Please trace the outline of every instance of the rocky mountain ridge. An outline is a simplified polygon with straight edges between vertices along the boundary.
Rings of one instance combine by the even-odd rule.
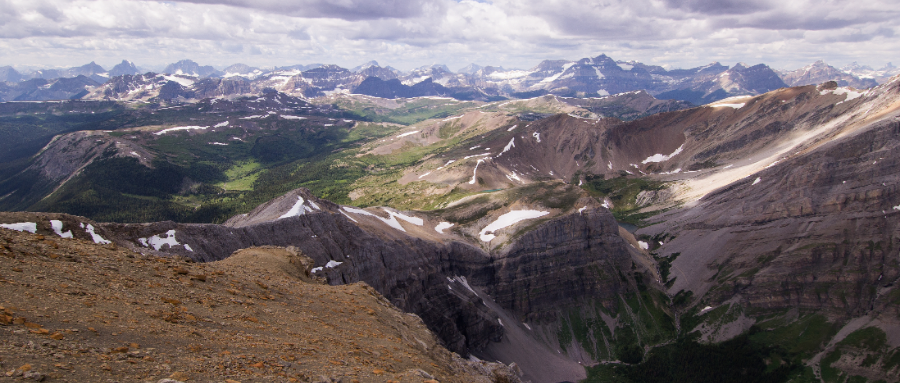
[[[242,81],[250,85],[231,87],[226,96],[257,94],[264,88],[271,87],[286,93],[307,97],[315,97],[332,93],[350,92],[391,97],[447,96],[463,100],[488,100],[506,98],[525,98],[545,94],[581,97],[601,96],[643,89],[654,95],[667,92],[671,97],[697,103],[745,93],[755,94],[785,86],[765,78],[766,74],[750,74],[741,64],[730,69],[717,63],[694,69],[668,71],[660,67],[631,62],[617,62],[604,55],[572,62],[547,60],[528,71],[508,70],[497,67],[472,67],[466,72],[454,73],[443,65],[424,66],[404,74],[390,67],[382,68],[375,61],[350,70],[331,65],[317,65],[262,69],[235,64],[221,71],[209,66],[202,66],[190,60],[183,60],[166,67],[162,73],[173,77],[168,80],[190,88],[190,84],[217,79]],[[93,91],[88,99],[133,100],[134,95],[121,92],[123,87],[134,88],[146,85],[147,79],[138,79],[134,65],[124,61],[108,73],[94,63],[64,71],[52,70],[31,77],[44,78],[65,77],[83,74],[98,84],[86,84],[81,90]],[[63,94],[31,94],[11,89],[3,100],[46,100],[63,98]],[[402,86],[392,85],[396,90],[384,92],[384,84],[360,86],[367,79],[386,81],[399,80]],[[6,68],[6,87],[15,88],[16,81],[26,78],[11,68]],[[158,97],[170,100],[186,94],[165,92],[141,98]],[[729,80],[723,82],[710,77],[724,71]],[[73,92],[64,98],[81,97],[86,95]],[[756,67],[768,74],[768,67]],[[157,77],[148,73],[140,77]],[[187,89],[199,95],[197,89]]]
[[[839,86],[850,86],[859,89],[867,89],[878,85],[878,83],[873,77],[861,77],[854,75],[852,70],[843,69],[843,70],[836,68],[827,64],[824,61],[820,60],[814,63],[799,69],[791,71],[779,71],[778,73],[784,82],[790,86],[817,85],[829,81],[833,81],[837,82]]]
[[[417,313],[450,349],[506,362],[556,357],[556,367],[606,360],[639,361],[652,348],[683,335],[714,343],[743,334],[756,339],[773,337],[804,348],[784,351],[827,381],[842,374],[892,380],[900,370],[892,361],[897,353],[896,314],[898,269],[894,226],[896,166],[892,161],[900,106],[900,76],[865,92],[830,82],[720,100],[701,107],[668,111],[629,121],[600,117],[588,110],[620,102],[645,111],[667,107],[643,91],[611,98],[581,99],[549,95],[523,100],[466,104],[438,98],[411,101],[412,105],[362,96],[341,98],[384,108],[438,109],[443,114],[406,126],[381,125],[378,137],[359,141],[350,154],[329,158],[325,171],[292,165],[283,177],[314,171],[322,178],[360,165],[372,173],[348,180],[350,198],[371,207],[365,209],[318,199],[305,189],[291,191],[221,225],[162,222],[138,224],[96,223],[73,216],[11,215],[3,219],[8,226],[53,235],[107,241],[155,255],[177,254],[208,262],[244,247],[263,245],[296,246],[315,261],[316,273],[336,285],[364,280],[405,311]],[[232,137],[249,140],[249,132],[280,132],[277,140],[253,139],[267,156],[291,129],[315,135],[336,131],[358,134],[374,127],[311,112],[320,107],[271,90],[265,97],[241,101],[213,99],[194,104],[205,114],[181,114],[198,122],[191,126],[144,125],[108,135],[127,142],[176,144],[199,140],[216,149]],[[738,86],[747,77],[772,78],[764,69],[743,66],[731,74],[711,66],[719,86]],[[656,224],[630,233],[619,228],[611,213],[650,215]],[[567,367],[555,373],[523,367],[523,372],[539,381],[581,378]],[[323,66],[314,76],[322,83],[341,81],[350,71]],[[820,338],[784,334],[785,330],[818,322]],[[851,343],[861,332],[885,339],[875,347]],[[538,68],[549,73],[566,64],[550,62]],[[418,200],[423,210],[396,210]],[[225,118],[219,113],[238,109],[243,113]],[[540,349],[536,356],[515,352]]]
[[[552,326],[560,320],[559,311],[583,304],[578,291],[593,291],[591,300],[622,321],[632,322],[621,309],[620,297],[636,294],[634,274],[609,279],[621,269],[637,268],[636,274],[647,274],[643,279],[652,280],[644,255],[620,236],[620,231],[609,212],[601,208],[585,209],[563,213],[532,228],[506,246],[488,252],[472,244],[461,228],[472,224],[457,224],[453,231],[442,229],[437,217],[424,217],[419,213],[384,210],[363,210],[334,204],[314,197],[304,190],[297,190],[261,206],[249,214],[236,217],[223,225],[190,225],[167,222],[143,224],[102,224],[71,216],[33,213],[5,213],[3,221],[17,221],[3,227],[30,231],[49,236],[84,238],[101,244],[110,243],[150,255],[167,256],[175,254],[199,261],[219,260],[242,248],[267,245],[294,246],[315,262],[312,273],[334,285],[363,281],[382,293],[401,310],[418,314],[450,350],[464,354],[481,352],[504,337],[504,326]],[[545,345],[538,334],[531,334],[529,344],[532,353],[552,355],[555,351]],[[554,380],[539,366],[522,366],[525,376],[544,381]],[[485,299],[490,300],[521,322],[497,321],[498,313],[481,302]],[[496,217],[516,210],[501,209],[474,223],[475,230]],[[583,370],[570,360],[571,367],[564,376],[573,379],[583,377]]]
[[[885,82],[898,71],[890,64],[878,71],[856,64],[838,70],[820,61],[793,71],[773,71],[763,64],[749,67],[741,62],[730,68],[717,63],[695,68],[670,70],[632,61],[616,61],[605,55],[575,61],[547,60],[528,70],[508,70],[498,67],[470,65],[456,73],[439,64],[421,67],[405,73],[390,67],[383,68],[373,61],[349,70],[332,65],[314,64],[272,68],[253,68],[239,63],[220,70],[187,59],[168,65],[162,74],[190,78],[194,82],[206,79],[242,79],[251,82],[251,87],[236,87],[225,93],[229,96],[257,94],[265,87],[274,85],[279,91],[310,97],[337,92],[351,92],[375,96],[400,97],[445,96],[461,99],[524,98],[545,94],[553,94],[571,97],[590,97],[644,90],[663,99],[679,99],[700,105],[731,96],[760,94],[780,87],[815,84],[833,80],[842,85],[863,89]],[[11,67],[0,68],[0,77],[9,89],[2,100],[52,100],[86,96],[79,91],[90,90],[119,76],[140,74],[133,63],[124,60],[109,72],[93,63],[80,67],[61,70],[51,69],[22,74]],[[77,92],[44,94],[15,88],[31,89],[34,85],[16,83],[28,79],[45,79],[49,83],[79,75],[86,76],[98,84],[84,84]],[[384,84],[367,85],[357,89],[369,77],[386,82],[396,79],[404,86],[411,87],[430,79],[438,88],[421,85],[416,89],[384,91]],[[288,83],[306,82],[313,87],[295,91],[297,85],[287,88],[285,83],[277,84],[270,81],[274,77],[292,76]],[[89,98],[116,99],[132,99],[105,90]],[[324,76],[331,80],[322,82]],[[175,81],[185,86],[185,81]]]
[[[91,238],[86,240],[0,229],[0,283],[4,285],[0,305],[0,361],[6,379],[33,379],[39,381],[96,381],[100,380],[159,381],[342,381],[381,382],[387,379],[402,382],[519,382],[514,366],[465,360],[445,349],[417,316],[402,312],[364,283],[330,286],[321,285],[310,272],[313,261],[293,248],[257,247],[237,251],[221,262],[191,263],[180,258],[148,256]],[[74,222],[70,216],[44,216],[63,219],[67,224]]]

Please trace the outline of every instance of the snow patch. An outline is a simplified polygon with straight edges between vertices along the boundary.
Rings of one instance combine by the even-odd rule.
[[[302,120],[307,118],[305,117],[289,115],[283,115],[279,116],[283,119],[290,120]]]
[[[683,170],[680,168],[678,168],[672,171],[659,173],[662,175],[668,175],[680,173]]]
[[[648,250],[649,248],[649,244],[646,242],[642,241],[638,241],[638,244],[640,248],[644,250]]]
[[[533,136],[539,144],[541,142],[540,137],[540,133],[534,131]]]
[[[65,231],[67,232],[62,232],[63,226],[63,222],[59,220],[50,220],[51,226],[53,230],[56,234],[62,238],[73,238],[73,235],[71,230]]]
[[[174,131],[189,130],[204,130],[208,128],[209,127],[201,126],[180,126],[182,127],[178,127],[168,128],[155,133],[154,134],[158,136],[166,133]]]
[[[359,222],[355,219],[351,217],[343,211],[341,211],[342,214],[352,221],[357,223]]]
[[[30,222],[22,222],[24,223],[0,224],[0,227],[8,229],[17,231],[24,232],[36,233],[37,227],[36,223]]]
[[[220,123],[219,123],[213,126],[215,128],[225,127],[229,125],[229,121],[225,121]]]
[[[409,132],[401,134],[397,136],[396,137],[396,138],[400,138],[414,134],[418,133],[420,131],[411,131],[413,132]]]
[[[153,247],[155,251],[159,251],[164,245],[168,245],[170,249],[171,248],[176,246],[181,245],[176,238],[176,230],[173,229],[166,232],[164,237],[162,237],[158,234],[148,238],[139,238],[139,242],[143,245],[147,247]]]
[[[550,214],[546,211],[528,210],[519,210],[515,211],[511,211],[502,215],[495,221],[484,228],[479,233],[480,238],[483,242],[487,242],[495,238],[495,236],[492,232],[511,226],[523,220],[538,218]]]
[[[547,83],[552,82],[560,78],[560,76],[564,74],[569,68],[575,64],[576,63],[572,62],[564,65],[561,72],[549,77],[545,78],[539,82],[543,83]]]
[[[510,141],[504,148],[502,152],[500,153],[501,155],[506,152],[515,147],[514,141],[516,137],[512,137]]]
[[[347,207],[346,206],[341,208],[347,212],[375,217],[389,226],[398,230],[405,232],[407,231],[402,226],[397,219],[398,218],[402,219],[410,223],[420,226],[424,225],[424,221],[420,218],[407,216],[402,214],[389,211],[384,209],[389,215],[389,218],[383,218],[379,216],[362,209]],[[348,215],[344,214],[349,218],[355,222],[358,222]]]
[[[431,174],[433,172],[428,172],[419,176],[417,177],[420,179]]]
[[[668,155],[658,154],[653,155],[642,161],[643,164],[652,163],[656,163],[666,161],[681,153],[684,145],[683,144],[672,153]]]
[[[580,213],[581,213],[587,209],[587,207],[586,206],[581,208],[577,211]]]
[[[446,164],[436,169],[436,170],[440,170],[448,166],[454,162],[456,161],[454,160],[449,160]]]
[[[335,260],[331,260],[324,266],[327,268],[334,268],[342,264],[344,262],[333,261]]]
[[[303,215],[307,212],[313,212],[312,208],[305,206],[305,200],[300,196],[298,196],[298,201],[294,204],[290,210],[278,218],[280,219],[297,216]]]
[[[162,76],[162,77],[169,81],[172,81],[186,87],[190,86],[194,84],[194,80],[190,79],[186,79],[181,77],[173,76],[164,76],[166,75]]]
[[[475,167],[473,171],[473,176],[469,183],[470,184],[474,185],[476,183],[477,179],[477,169],[480,164],[481,163],[485,161],[483,159],[479,159],[477,162]]]
[[[93,241],[97,244],[109,244],[113,242],[105,239],[99,235],[95,233],[94,227],[90,224],[85,225],[84,223],[80,223],[81,227],[84,229],[87,234],[91,235]]]
[[[862,96],[866,93],[860,92],[844,87],[834,90],[834,94],[839,95],[846,95],[846,98],[842,101],[835,104],[836,105],[853,100]]]
[[[506,176],[509,180],[514,181],[522,182],[522,181],[515,171],[511,173],[513,174],[507,174]]]
[[[435,226],[434,230],[441,234],[445,234],[443,230],[448,229],[454,225],[453,223],[445,222],[440,222],[439,224]]]
[[[743,107],[746,103],[726,103],[724,104],[715,104],[710,106],[715,107],[730,107],[735,109],[739,109]]]
[[[474,294],[477,295],[477,294],[471,287],[464,276],[454,276],[453,278],[449,277],[447,277],[448,282],[453,283],[455,282],[460,284],[468,290]]]
[[[506,130],[509,132],[517,128],[518,126],[519,125],[514,125],[510,128]]]
[[[425,221],[421,218],[409,216],[400,213],[394,212],[384,209],[389,214],[393,217],[399,218],[412,224],[419,226],[423,226]]]
[[[755,185],[761,182],[761,178],[759,177],[757,177],[750,186]]]

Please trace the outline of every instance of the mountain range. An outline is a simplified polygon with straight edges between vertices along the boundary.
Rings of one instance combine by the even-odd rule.
[[[587,98],[643,90],[658,98],[683,100],[698,105],[737,95],[755,95],[783,87],[815,84],[833,80],[844,86],[866,89],[883,82],[900,71],[890,64],[878,70],[854,64],[840,70],[819,61],[806,67],[790,71],[776,71],[763,64],[752,66],[740,63],[730,68],[717,63],[695,68],[667,70],[662,67],[633,62],[617,61],[605,55],[575,61],[547,60],[528,70],[513,70],[472,64],[455,72],[440,64],[421,67],[406,73],[371,61],[350,70],[333,65],[315,64],[268,68],[258,68],[236,63],[221,71],[186,59],[169,65],[160,74],[146,73],[142,75],[133,63],[124,60],[108,72],[94,63],[75,68],[39,70],[23,75],[11,67],[0,67],[0,101],[46,100],[79,98],[113,100],[153,99],[166,100],[258,94],[267,87],[292,95],[310,98],[336,93],[354,93],[386,98],[436,96],[485,101],[533,97],[548,94],[561,96]],[[182,90],[172,85],[160,96],[155,90],[173,80]],[[62,79],[84,76],[75,86],[71,80],[57,85]],[[55,87],[55,92],[43,92],[39,88]]]
[[[900,75],[858,67],[839,69],[818,62],[797,70],[780,72],[763,65],[717,64],[677,71],[603,56],[577,60],[548,60],[526,71],[471,65],[456,72],[439,63],[405,73],[373,61],[349,70],[329,63],[266,69],[237,64],[220,71],[188,60],[173,64],[164,73],[138,73],[136,66],[125,60],[108,73],[92,64],[70,73],[73,76],[5,82],[4,95],[52,102],[0,102],[0,280],[11,293],[0,296],[0,363],[33,363],[42,370],[73,371],[69,379],[145,380],[171,368],[189,369],[195,380],[421,381],[455,374],[484,382],[877,382],[900,381]],[[23,365],[7,375],[31,373]],[[171,345],[177,335],[189,345]]]

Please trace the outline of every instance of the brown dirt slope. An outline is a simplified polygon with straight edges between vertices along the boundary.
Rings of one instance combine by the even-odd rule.
[[[292,248],[263,247],[240,250],[225,261],[199,264],[173,258],[148,257],[111,245],[100,246],[81,239],[62,239],[0,229],[0,382],[33,378],[59,382],[110,381],[156,382],[169,378],[179,381],[298,382],[476,382],[519,381],[505,365],[466,361],[445,349],[417,316],[401,312],[365,283],[337,286],[320,285],[308,275],[313,262]]]

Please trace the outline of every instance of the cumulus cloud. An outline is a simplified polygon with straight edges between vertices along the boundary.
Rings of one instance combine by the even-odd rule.
[[[894,21],[900,14],[892,0],[868,0],[864,2],[747,0],[606,0],[597,3],[574,0],[430,0],[178,0],[165,2],[148,0],[0,0],[0,47],[8,64],[48,64],[79,65],[92,60],[114,64],[124,57],[146,65],[164,66],[169,61],[188,57],[202,63],[221,66],[246,61],[254,65],[285,65],[314,62],[333,63],[350,67],[374,58],[384,64],[406,69],[432,63],[444,63],[455,69],[474,61],[484,65],[527,68],[546,58],[576,59],[605,53],[617,59],[633,59],[653,64],[686,67],[702,65],[712,61],[765,63],[784,68],[822,58],[835,64],[856,61],[879,65],[892,60],[900,45],[894,37],[899,29]]]

